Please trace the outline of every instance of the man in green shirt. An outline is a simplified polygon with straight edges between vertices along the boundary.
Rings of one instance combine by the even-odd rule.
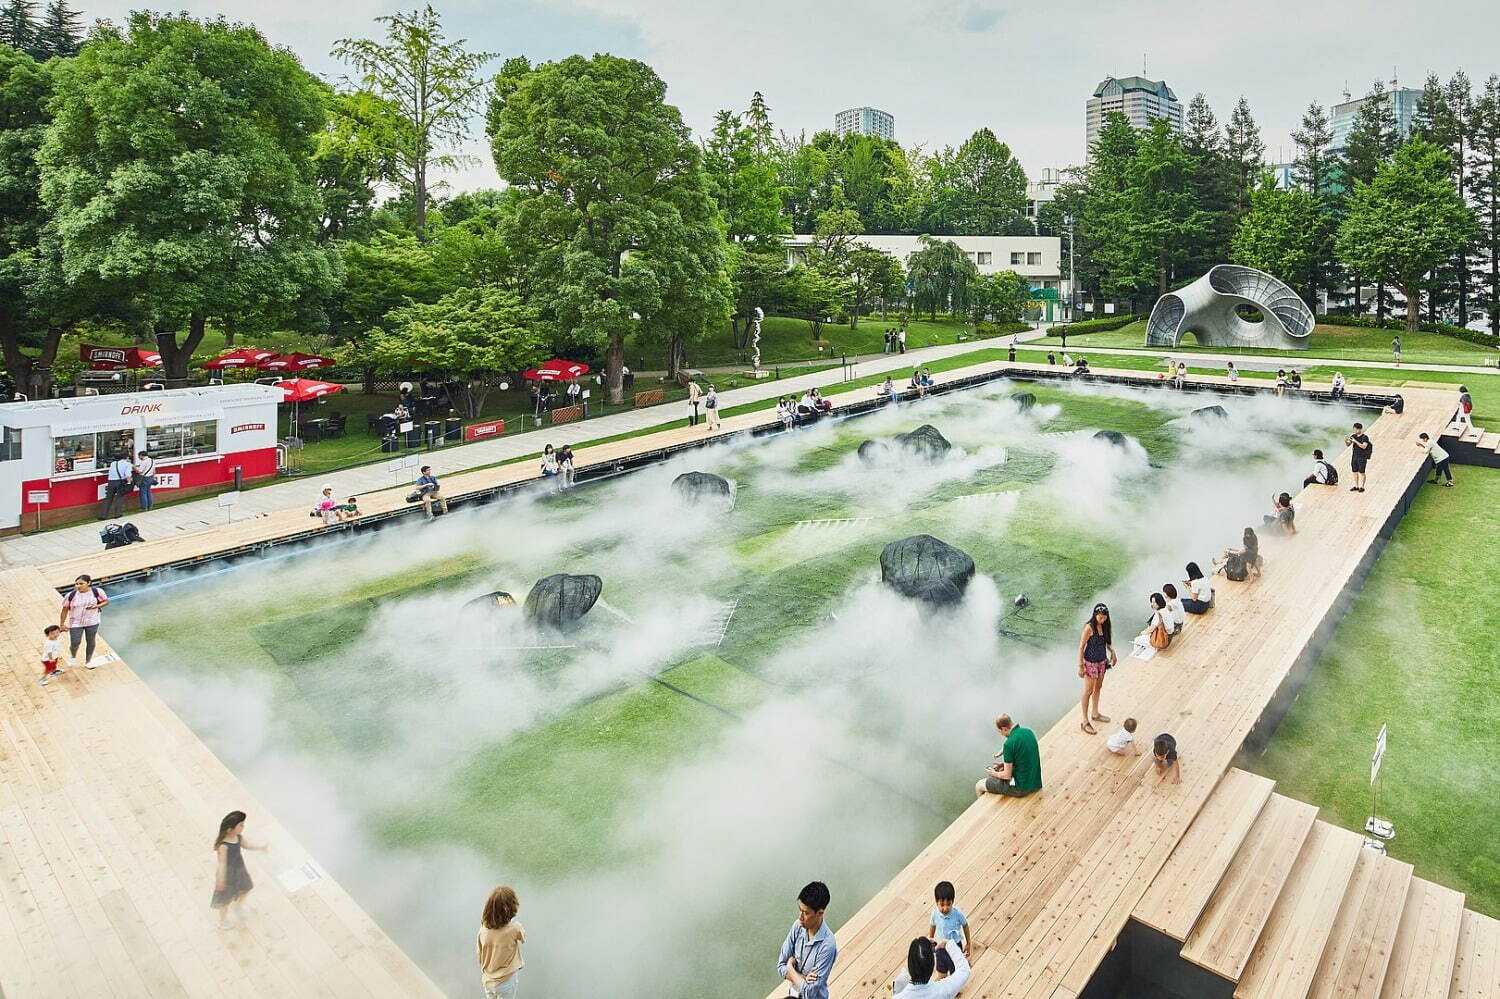
[[[1035,734],[1029,729],[1015,724],[1008,714],[1002,714],[996,720],[996,728],[1004,739],[1002,750],[993,755],[1003,761],[999,764],[990,764],[985,777],[976,784],[976,795],[981,797],[987,793],[1021,798],[1042,788],[1039,750]]]

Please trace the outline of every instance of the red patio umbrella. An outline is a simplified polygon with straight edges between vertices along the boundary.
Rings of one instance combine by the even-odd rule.
[[[296,378],[277,382],[275,386],[284,392],[283,403],[292,403],[294,407],[293,422],[292,427],[296,426],[302,401],[310,401],[345,390],[345,386],[341,384],[309,379]],[[289,429],[289,437],[293,434]]]
[[[158,352],[138,347],[107,347],[83,343],[80,347],[80,360],[89,363],[91,370],[116,370],[149,368],[161,366],[161,358]]]
[[[270,371],[303,371],[334,366],[334,360],[325,356],[294,352],[277,356],[273,356],[256,364],[259,369]]]
[[[276,351],[245,347],[236,349],[202,364],[203,369],[222,370],[232,368],[242,368],[253,367],[276,356]]]
[[[539,366],[523,371],[523,377],[528,380],[567,381],[576,380],[589,372],[590,367],[580,362],[552,359]]]

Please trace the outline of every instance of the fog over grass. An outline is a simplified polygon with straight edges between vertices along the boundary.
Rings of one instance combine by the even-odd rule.
[[[1089,605],[1102,597],[1115,609],[1122,662],[1151,592],[1259,524],[1273,490],[1296,490],[1314,445],[1333,453],[1348,414],[1296,400],[999,382],[777,437],[703,449],[627,476],[561,494],[539,487],[506,502],[152,590],[119,601],[109,622],[113,644],[435,980],[453,995],[474,991],[473,934],[486,892],[501,881],[518,887],[527,932],[525,990],[547,996],[759,995],[774,983],[774,957],[806,880],[829,882],[835,928],[965,806],[995,744],[992,717],[1006,710],[1041,733],[1075,702],[1074,645]],[[898,596],[879,582],[878,552],[889,540],[928,532],[971,553],[979,571],[960,604],[936,611]],[[514,611],[465,606],[497,588],[523,600],[533,581],[554,572],[597,573],[604,597],[574,634],[538,633]],[[886,440],[929,422],[954,444],[943,462],[859,461],[860,440]],[[683,505],[670,483],[688,469],[723,474],[735,487],[735,508]],[[1223,422],[1189,415],[1211,403],[1229,410]],[[1093,437],[1099,427],[1126,433],[1124,448]],[[1008,397],[1022,388],[1040,398],[1027,412]]]

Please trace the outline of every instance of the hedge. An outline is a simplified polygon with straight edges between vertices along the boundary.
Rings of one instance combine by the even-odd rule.
[[[1026,322],[994,322],[986,320],[976,324],[976,332],[981,336],[990,337],[1008,334],[1015,334],[1028,332],[1033,328]]]
[[[1444,323],[1423,322],[1418,325],[1418,331],[1442,335],[1488,347],[1500,349],[1500,340],[1488,333]],[[1383,329],[1399,333],[1405,331],[1405,321],[1390,318],[1380,322],[1371,316],[1319,315],[1315,319],[1319,324],[1362,329]]]
[[[1117,330],[1140,320],[1142,316],[1135,314],[1125,314],[1123,315],[1089,320],[1052,326],[1048,331],[1047,336],[1079,335]]]

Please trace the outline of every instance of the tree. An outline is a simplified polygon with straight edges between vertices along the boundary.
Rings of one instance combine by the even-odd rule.
[[[64,327],[48,321],[45,304],[39,300],[37,276],[44,215],[39,196],[40,179],[36,159],[49,117],[46,107],[52,90],[49,72],[24,51],[10,47],[0,47],[0,343],[6,368],[22,393],[34,396],[45,394],[49,386],[45,374],[55,358]]]
[[[1454,167],[1454,182],[1461,193],[1468,190],[1467,174],[1470,141],[1473,128],[1473,104],[1470,80],[1461,70],[1444,86],[1435,74],[1429,74],[1413,117],[1413,136],[1422,138],[1445,150],[1451,157]],[[1440,302],[1450,291],[1456,304],[1459,325],[1467,325],[1469,319],[1470,245],[1460,246],[1454,260],[1434,270],[1429,287],[1429,319],[1437,321]]]
[[[850,294],[847,280],[804,265],[798,265],[788,274],[786,284],[786,305],[789,310],[809,323],[811,336],[814,341],[819,340],[823,323],[836,315],[843,302],[847,300]]]
[[[1237,219],[1235,207],[1236,196],[1234,167],[1226,155],[1224,140],[1216,119],[1204,96],[1200,93],[1190,100],[1181,145],[1194,164],[1189,181],[1195,203],[1205,213],[1206,223],[1199,238],[1185,245],[1181,266],[1188,273],[1201,274],[1228,257]]]
[[[1312,102],[1304,113],[1299,127],[1291,136],[1296,149],[1292,181],[1310,195],[1317,213],[1314,243],[1306,287],[1309,301],[1316,311],[1320,291],[1331,285],[1336,267],[1334,241],[1343,201],[1340,181],[1343,171],[1342,161],[1337,151],[1331,149],[1333,134],[1327,114],[1321,105]]]
[[[925,235],[919,239],[919,249],[908,255],[907,268],[914,306],[918,310],[925,308],[934,320],[939,309],[945,309],[955,314],[969,313],[976,283],[979,276],[976,263],[955,243]]]
[[[401,13],[375,18],[386,30],[385,40],[344,38],[336,42],[332,54],[350,65],[359,75],[359,87],[378,97],[389,114],[371,133],[372,139],[385,145],[393,165],[392,178],[412,193],[415,231],[419,240],[425,240],[430,171],[460,165],[464,157],[448,151],[467,139],[469,118],[482,106],[486,84],[478,74],[492,54],[467,52],[464,40],[446,41],[439,16],[430,5],[409,14]]]
[[[986,320],[1001,323],[1012,323],[1021,321],[1027,303],[1030,299],[1030,288],[1025,278],[1012,270],[977,277],[970,307],[971,318],[977,324]]]
[[[30,54],[35,58],[46,58],[36,51],[37,24],[35,17],[36,0],[6,0],[0,8],[0,43]]]
[[[63,0],[51,0],[47,7],[42,21],[37,28],[35,38],[37,47],[48,55],[67,58],[77,54],[81,46],[83,34],[79,24],[80,15],[69,8]]]
[[[990,235],[1013,231],[1018,218],[1024,221],[1027,198],[1027,180],[1024,170],[1007,145],[999,141],[990,129],[982,128],[971,135],[953,155],[950,178],[958,188],[960,207],[958,225],[964,235]],[[1034,231],[1027,225],[1027,234]]]
[[[728,246],[728,270],[730,275],[732,300],[731,326],[732,340],[735,347],[743,347],[748,343],[750,318],[757,307],[770,314],[787,296],[787,256],[785,250],[757,252],[751,244],[739,243]]]
[[[724,235],[703,174],[699,151],[676,108],[665,103],[665,86],[649,65],[609,55],[571,57],[536,67],[518,78],[513,89],[494,98],[490,135],[497,171],[517,192],[517,222],[537,241],[538,253],[532,266],[534,297],[559,330],[574,341],[604,345],[607,395],[610,402],[622,402],[623,340],[629,325],[671,312],[677,330],[705,328],[728,317],[730,298]]]
[[[1474,105],[1467,179],[1468,194],[1473,201],[1479,222],[1479,235],[1476,247],[1483,269],[1482,277],[1491,334],[1500,338],[1500,76],[1491,75],[1486,81],[1481,95]]]
[[[124,30],[98,31],[76,58],[56,62],[53,116],[39,154],[42,198],[53,219],[63,275],[70,284],[89,286],[120,301],[136,303],[149,315],[169,383],[184,383],[189,361],[213,316],[248,321],[295,309],[308,293],[328,289],[335,275],[329,256],[317,243],[320,202],[313,181],[313,154],[324,115],[317,82],[287,51],[272,48],[256,30],[242,25],[135,13]]]
[[[753,241],[761,251],[780,247],[780,236],[791,230],[781,211],[782,192],[777,183],[775,163],[766,145],[768,122],[746,124],[750,114],[767,115],[763,102],[743,117],[723,109],[717,114],[713,131],[704,143],[703,165],[710,192],[724,222],[728,238],[733,242]]]
[[[1264,143],[1245,96],[1240,96],[1225,127],[1225,157],[1233,180],[1234,206],[1237,218],[1248,210],[1250,192],[1264,167]]]
[[[1235,262],[1272,274],[1295,288],[1305,290],[1312,280],[1317,258],[1319,237],[1319,218],[1316,201],[1310,193],[1299,188],[1280,189],[1271,174],[1264,174],[1260,184],[1251,192],[1249,209],[1238,225],[1233,244],[1233,258]]]
[[[1359,183],[1371,183],[1382,164],[1390,158],[1398,143],[1394,107],[1382,81],[1376,79],[1356,114],[1344,147],[1342,186],[1351,193]],[[1377,268],[1374,272],[1354,274],[1355,295],[1354,308],[1357,313],[1363,311],[1362,291],[1365,280],[1374,280],[1377,285],[1377,319],[1382,322],[1385,317],[1385,273]]]
[[[439,370],[459,380],[459,401],[465,416],[472,420],[481,417],[493,373],[517,372],[544,359],[548,348],[537,312],[525,304],[516,293],[490,284],[456,290],[429,304],[410,304],[390,311],[384,327],[374,329],[360,352],[368,364],[387,369],[418,368]]]
[[[1422,285],[1430,271],[1444,263],[1473,236],[1474,222],[1463,199],[1453,185],[1451,160],[1444,150],[1419,138],[1400,146],[1390,162],[1382,165],[1371,182],[1357,182],[1348,213],[1338,233],[1338,247],[1342,258],[1358,273],[1387,273],[1407,297],[1407,331],[1418,330]]]
[[[891,289],[900,287],[904,276],[899,261],[892,255],[872,247],[857,246],[849,253],[845,269],[850,286],[850,300],[848,310],[851,328],[857,328],[858,321],[867,304],[876,299],[884,299]]]

